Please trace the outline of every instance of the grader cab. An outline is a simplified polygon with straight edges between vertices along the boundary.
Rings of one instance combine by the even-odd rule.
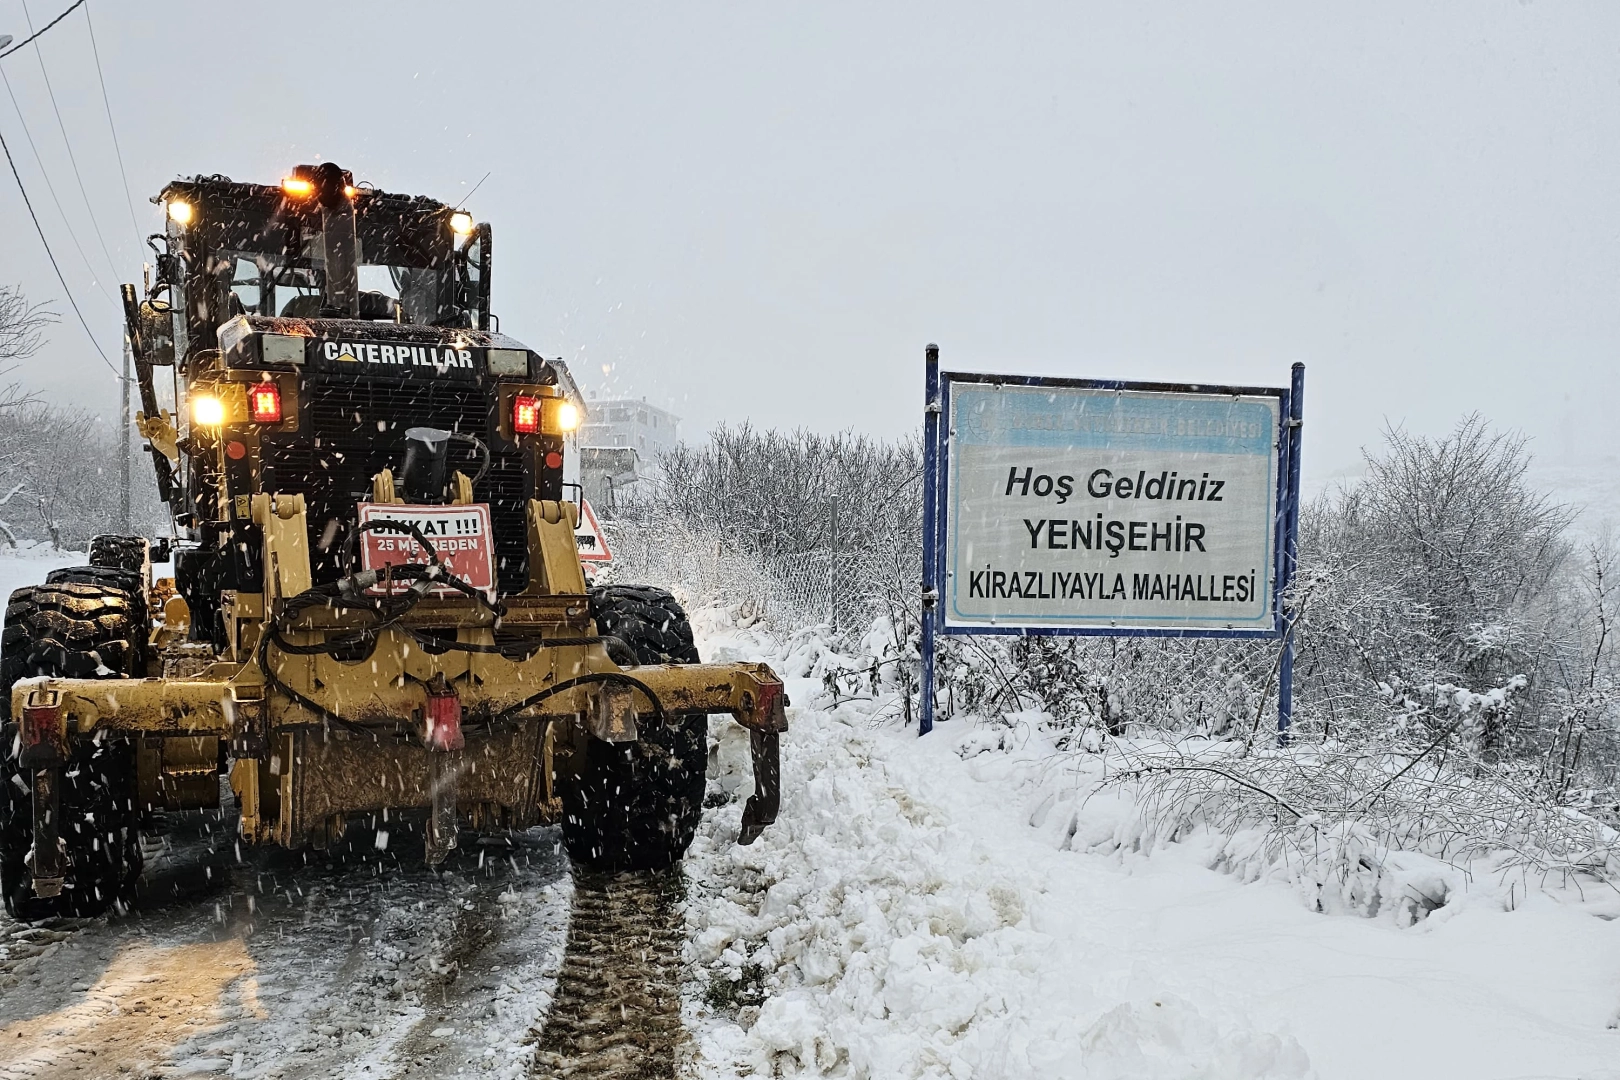
[[[571,857],[595,869],[657,869],[678,860],[694,836],[703,803],[709,713],[728,713],[751,731],[756,783],[738,839],[750,843],[778,812],[778,734],[785,729],[783,683],[763,664],[700,664],[685,614],[668,591],[646,586],[589,586],[575,548],[578,507],[564,478],[566,439],[584,410],[565,366],[500,333],[490,308],[491,228],[434,199],[378,192],[331,164],[299,167],[276,187],[207,176],[168,184],[159,197],[168,219],[144,298],[122,288],[143,408],[138,422],[174,525],[172,540],[97,536],[87,566],[56,571],[10,597],[0,649],[6,755],[0,807],[0,887],[15,918],[91,914],[128,901],[141,870],[139,835],[165,812],[218,806],[227,775],[243,842],[325,847],[357,819],[387,813],[422,821],[427,860],[442,861],[463,828],[491,832],[559,822]],[[171,561],[174,579],[153,579],[153,564]]]

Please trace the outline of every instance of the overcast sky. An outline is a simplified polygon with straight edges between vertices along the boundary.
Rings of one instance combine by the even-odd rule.
[[[488,172],[467,206],[496,230],[495,307],[505,329],[542,353],[565,357],[588,389],[645,396],[682,414],[689,439],[722,420],[899,435],[919,422],[922,346],[937,340],[949,368],[1281,385],[1293,360],[1308,364],[1305,471],[1319,478],[1352,465],[1386,420],[1437,433],[1470,410],[1529,433],[1545,460],[1619,454],[1620,330],[1620,6],[1612,3],[1271,3],[581,4],[91,3],[90,9],[141,233],[161,226],[148,197],[175,175],[212,172],[272,184],[295,163],[335,160],[381,188],[459,200]],[[73,242],[10,100],[0,95],[0,124],[74,294],[108,355],[118,359],[117,281],[138,279],[143,258],[114,153],[82,10],[40,40],[88,201],[79,191],[33,47],[0,61],[78,244]],[[62,311],[48,347],[16,374],[56,399],[112,408],[117,387],[72,316],[10,178],[0,173],[0,277]],[[28,35],[22,0],[0,0],[0,34]],[[28,0],[36,28],[69,0]]]

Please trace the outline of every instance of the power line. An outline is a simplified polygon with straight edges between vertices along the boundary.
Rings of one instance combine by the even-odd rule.
[[[11,171],[52,266],[68,300],[97,353],[115,377],[119,376],[118,370],[107,357],[96,339],[63,276],[58,263],[50,247],[19,174],[8,145],[0,133],[0,148],[4,153]]]
[[[131,191],[111,110],[110,104],[91,20],[91,10],[89,6],[85,6],[84,10],[98,76],[111,132],[130,215],[131,222],[137,238],[137,251],[144,240],[134,207]]]
[[[51,29],[73,11],[84,4],[87,0],[76,0],[69,7],[39,30],[23,41],[0,53],[0,60],[20,50]]]
[[[108,300],[112,301],[112,296],[102,284],[99,275],[91,264],[61,204],[48,173],[45,169],[43,159],[39,152],[4,71],[4,67],[0,65],[0,82],[5,86],[29,145],[35,157],[45,183],[67,231],[87,270],[90,274],[92,282],[101,290]]]
[[[88,196],[65,125],[48,73],[41,46],[35,41],[35,51],[47,90],[67,152],[74,175],[95,234],[106,258],[114,281],[118,276],[117,262],[111,255]],[[22,0],[22,6],[31,31],[32,25],[26,0]]]

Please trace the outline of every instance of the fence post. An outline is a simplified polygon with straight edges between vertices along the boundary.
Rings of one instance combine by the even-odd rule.
[[[925,349],[925,403],[923,453],[921,671],[919,736],[929,733],[933,728],[935,702],[936,618],[938,595],[937,566],[938,466],[938,438],[940,419],[939,370],[938,346],[930,343]]]
[[[1294,579],[1297,570],[1300,473],[1304,364],[1297,361],[1292,367],[1289,401],[1289,414],[1286,420],[1286,457],[1287,479],[1281,578],[1279,582],[1277,602],[1281,604]],[[1293,709],[1294,621],[1298,614],[1294,611],[1285,622],[1283,648],[1279,669],[1278,735],[1277,740],[1279,747],[1286,747],[1289,743]]]

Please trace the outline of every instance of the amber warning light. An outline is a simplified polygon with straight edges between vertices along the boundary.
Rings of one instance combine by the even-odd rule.
[[[252,388],[249,397],[250,417],[253,422],[271,424],[282,422],[282,406],[279,388],[275,383],[263,383]]]

